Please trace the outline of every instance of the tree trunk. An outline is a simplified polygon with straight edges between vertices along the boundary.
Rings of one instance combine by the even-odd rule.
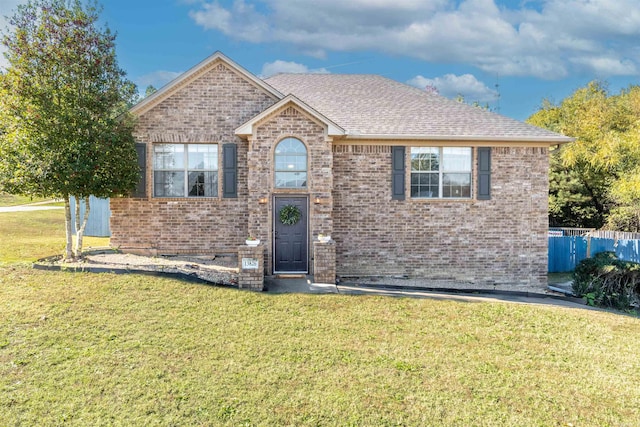
[[[85,229],[87,224],[90,211],[90,203],[89,196],[84,197],[85,207],[85,213],[81,223],[80,220],[80,202],[79,197],[76,196],[76,236],[75,257],[79,259],[82,255],[83,238]]]
[[[72,251],[73,245],[73,237],[71,212],[70,201],[70,196],[67,194],[64,195],[65,211],[65,219],[66,241],[64,259],[66,261],[71,261],[73,257]]]

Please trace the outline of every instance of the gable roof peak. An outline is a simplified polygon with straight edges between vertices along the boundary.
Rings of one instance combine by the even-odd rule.
[[[276,100],[282,99],[284,95],[276,89],[241,66],[222,53],[221,51],[217,51],[205,59],[177,77],[165,85],[156,92],[140,101],[130,108],[130,112],[137,115],[143,114],[168,97],[177,90],[205,72],[213,68],[216,64],[221,63],[242,76],[247,80],[267,93]]]
[[[341,136],[345,135],[345,130],[330,119],[292,94],[289,94],[279,101],[252,118],[240,126],[235,130],[235,134],[239,136],[248,136],[252,134],[256,125],[264,119],[281,110],[283,110],[287,107],[293,105],[326,127],[326,136]]]

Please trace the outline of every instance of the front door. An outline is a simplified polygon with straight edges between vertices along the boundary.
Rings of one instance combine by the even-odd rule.
[[[275,197],[274,222],[274,273],[308,273],[308,199],[305,197],[295,197]],[[285,224],[281,219],[281,212],[285,217]],[[299,218],[295,221],[299,214]]]

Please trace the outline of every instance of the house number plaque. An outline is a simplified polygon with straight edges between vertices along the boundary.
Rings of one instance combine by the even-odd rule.
[[[253,269],[257,270],[258,268],[258,259],[250,258],[242,258],[242,269],[245,270],[253,270]]]

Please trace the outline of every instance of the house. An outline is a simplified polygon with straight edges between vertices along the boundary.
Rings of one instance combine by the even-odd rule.
[[[111,244],[126,252],[153,254],[209,254],[236,253],[249,234],[263,241],[265,274],[310,273],[329,281],[338,276],[403,276],[427,278],[438,284],[453,283],[536,285],[546,283],[547,253],[548,147],[569,142],[570,138],[376,75],[282,74],[260,80],[219,51],[130,109],[138,119],[135,134],[143,175],[134,197],[111,199]],[[319,234],[333,237],[325,247],[317,242]]]

